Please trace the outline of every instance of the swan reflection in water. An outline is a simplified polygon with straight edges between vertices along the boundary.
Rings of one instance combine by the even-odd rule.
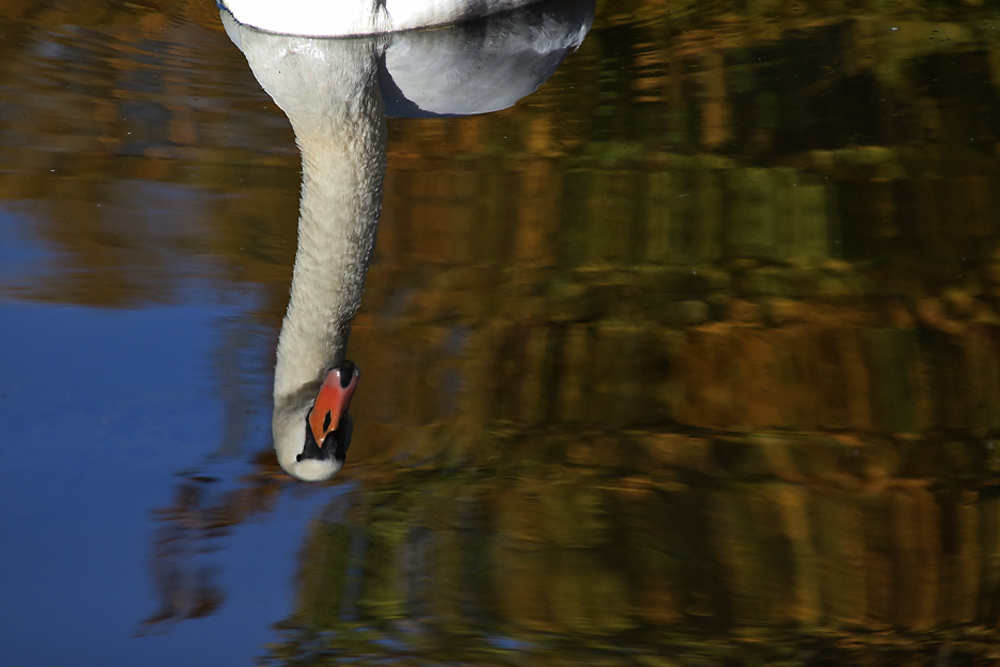
[[[345,357],[353,317],[359,309],[365,278],[374,246],[386,166],[386,115],[409,117],[479,114],[506,108],[533,91],[552,74],[567,53],[581,43],[593,19],[594,0],[542,2],[514,12],[442,29],[353,38],[325,39],[274,34],[238,22],[225,8],[220,12],[228,35],[244,54],[258,82],[290,119],[303,160],[297,246],[290,299],[278,341],[274,382],[273,441],[281,467],[299,480],[318,481],[330,478],[342,468],[351,439],[352,424],[348,410],[361,371]]]

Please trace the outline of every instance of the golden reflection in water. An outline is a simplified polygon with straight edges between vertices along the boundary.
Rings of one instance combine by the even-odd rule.
[[[295,614],[281,623],[283,642],[269,649],[275,662],[304,658],[317,665],[372,654],[412,663],[528,661],[532,664],[813,664],[989,664],[998,660],[995,631],[1000,620],[1000,517],[997,501],[1000,384],[996,36],[992,9],[761,2],[743,15],[726,3],[600,3],[595,30],[549,84],[517,110],[479,118],[393,122],[382,228],[353,345],[367,382],[354,407],[359,428],[343,480],[350,489],[315,520],[304,543]],[[164,42],[199,45],[199,85],[184,60],[166,69],[167,93],[128,88],[136,52],[123,48],[67,82],[115,81],[102,96],[44,88],[51,105],[19,115],[6,111],[0,195],[41,209],[36,233],[57,256],[45,280],[17,287],[23,297],[113,306],[160,299],[192,252],[204,254],[222,285],[255,284],[268,296],[258,318],[276,330],[290,281],[298,175],[291,136],[220,33],[208,20],[161,37]],[[164,519],[227,529],[268,508],[282,483],[266,460],[238,494],[183,495]],[[190,188],[213,199],[180,210],[201,220],[163,244],[115,185],[133,181]],[[4,80],[43,79],[45,62],[12,49],[3,67]],[[163,608],[165,616],[197,616],[202,607],[196,593]],[[147,143],[136,148],[118,126],[124,113]],[[135,109],[164,114],[169,132],[142,118]],[[10,93],[26,109],[38,82]],[[198,100],[196,111],[168,106],[175,95]],[[82,126],[63,137],[67,115]],[[165,599],[185,584],[167,583]]]

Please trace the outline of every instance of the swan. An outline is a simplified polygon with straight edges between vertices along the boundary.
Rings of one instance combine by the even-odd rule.
[[[281,34],[320,37],[338,37],[383,34],[428,27],[449,25],[519,8],[533,3],[539,0],[219,0],[219,4],[230,11],[238,22],[266,31]]]
[[[333,476],[342,468],[350,438],[349,405],[361,372],[344,357],[352,319],[359,307],[381,207],[381,189],[386,163],[386,126],[376,77],[378,44],[372,40],[331,40],[283,39],[248,28],[223,11],[222,20],[231,40],[244,54],[257,80],[290,120],[301,155],[302,173],[297,246],[290,297],[278,340],[273,395],[272,433],[279,464],[289,474],[304,481],[320,481]]]
[[[290,120],[303,161],[297,245],[289,302],[278,339],[273,392],[272,437],[280,466],[291,475],[303,481],[325,481],[344,466],[353,424],[348,412],[361,372],[345,355],[353,318],[359,308],[376,236],[386,164],[386,110],[397,116],[459,115],[504,109],[535,90],[552,73],[568,52],[581,43],[592,22],[594,0],[560,0],[541,4],[519,16],[452,29],[346,39],[325,39],[269,33],[241,23],[224,8],[220,13],[227,34],[245,56],[256,79]]]

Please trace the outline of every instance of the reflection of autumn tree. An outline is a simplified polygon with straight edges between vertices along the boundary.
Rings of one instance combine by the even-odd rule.
[[[963,474],[886,475],[873,449],[896,452],[895,465],[907,467],[906,449],[962,449],[963,444],[932,441],[864,443],[830,437],[781,434],[748,436],[643,432],[550,435],[517,430],[469,438],[466,458],[415,468],[353,468],[363,486],[312,524],[299,573],[297,614],[282,624],[287,642],[273,648],[275,659],[352,660],[377,655],[423,664],[457,661],[492,664],[518,646],[518,660],[544,661],[549,652],[571,661],[574,650],[607,651],[606,664],[645,664],[639,656],[673,653],[754,661],[800,650],[864,664],[892,664],[893,659],[952,651],[957,656],[989,656],[1000,602],[995,566],[1000,550],[995,480],[972,461]],[[689,638],[731,636],[713,649]],[[890,627],[913,633],[913,641],[882,635]],[[631,657],[619,655],[623,645],[635,652]],[[757,627],[753,634],[725,631]],[[967,629],[935,633],[941,626]]]
[[[200,480],[191,480],[178,484],[174,507],[159,512],[164,523],[156,530],[153,543],[152,570],[156,593],[160,601],[158,610],[144,624],[146,630],[167,622],[197,618],[213,613],[222,602],[223,595],[215,579],[215,573],[210,566],[198,564],[213,532],[202,512],[203,495]]]
[[[173,506],[158,510],[156,517],[160,523],[154,535],[151,564],[156,594],[159,599],[158,609],[144,622],[141,632],[149,632],[178,621],[197,618],[212,614],[224,601],[224,593],[217,580],[215,568],[207,561],[206,555],[212,552],[216,543],[227,535],[231,529],[254,515],[271,511],[281,487],[286,481],[278,472],[273,454],[268,452],[255,458],[253,471],[239,479],[237,488],[221,491],[215,488],[223,482],[210,477],[195,475],[185,477],[177,484]]]
[[[426,261],[479,262],[518,267],[683,266],[745,258],[812,265],[830,256],[877,263],[877,280],[891,291],[933,296],[950,286],[992,307],[998,279],[991,268],[981,284],[962,277],[992,261],[998,175],[991,147],[997,136],[993,32],[976,28],[991,10],[937,7],[932,20],[914,20],[909,11],[878,3],[803,8],[803,3],[758,3],[745,14],[683,2],[602,3],[597,29],[555,78],[517,112],[452,121],[394,122],[379,260],[401,270]],[[0,175],[0,200],[37,203],[40,235],[55,254],[44,280],[16,286],[26,297],[110,306],[176,298],[185,277],[213,275],[221,285],[252,283],[267,293],[266,314],[276,319],[282,310],[292,261],[298,163],[287,123],[258,87],[221,30],[210,4],[182,3],[144,9],[118,2],[104,7],[102,29],[80,35],[62,28],[94,15],[93,2],[66,9],[56,3],[36,3],[29,19],[50,56],[10,48],[0,74],[13,84],[4,96],[4,154],[14,167]]]
[[[394,122],[378,251],[351,346],[367,378],[353,406],[359,429],[343,479],[357,484],[312,525],[302,554],[296,615],[284,621],[275,661],[395,655],[400,663],[502,662],[516,646],[536,664],[574,664],[575,650],[605,657],[605,664],[669,664],[665,655],[723,665],[782,660],[789,664],[991,663],[1000,614],[1000,518],[996,480],[1000,423],[1000,298],[997,43],[993,9],[936,5],[933,15],[894,3],[711,3],[634,1],[600,3],[597,28],[553,80],[517,111],[467,119]],[[263,295],[258,321],[273,328],[285,306],[292,259],[298,166],[290,132],[217,26],[210,3],[173,4],[159,13],[111,3],[101,30],[82,38],[61,28],[83,20],[57,3],[35,3],[31,23],[45,32],[49,57],[0,42],[5,93],[0,201],[30,211],[55,268],[40,280],[3,287],[27,298],[118,307],[177,298],[186,277],[211,275],[220,287],[251,285]],[[283,483],[265,456],[235,490],[197,477],[184,480],[155,537],[153,566],[161,603],[149,626],[211,613],[223,596],[203,556],[215,540],[254,513],[269,511]]]

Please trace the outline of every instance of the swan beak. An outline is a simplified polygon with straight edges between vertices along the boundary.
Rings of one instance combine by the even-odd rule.
[[[360,373],[352,362],[347,361],[338,366],[328,370],[308,418],[310,428],[318,446],[322,447],[327,436],[338,429],[342,419],[347,414],[353,394],[356,388]]]

